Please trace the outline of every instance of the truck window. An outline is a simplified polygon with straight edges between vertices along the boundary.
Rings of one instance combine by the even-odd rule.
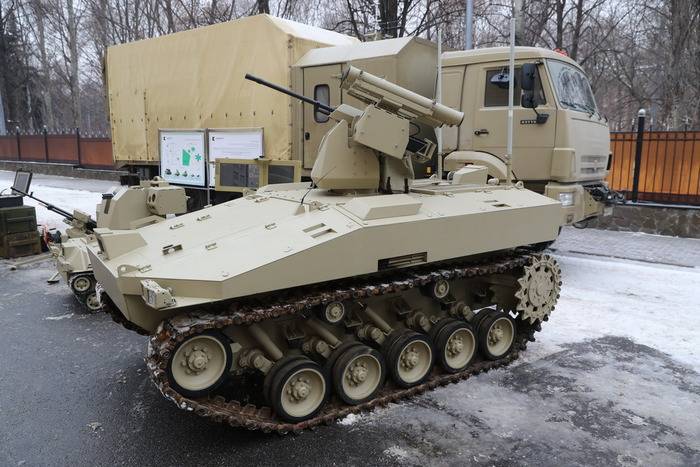
[[[504,107],[508,105],[508,86],[501,87],[497,84],[492,82],[495,76],[502,74],[508,75],[508,67],[486,71],[486,87],[484,97],[484,107]],[[515,67],[515,75],[514,100],[513,102],[514,106],[519,106],[521,98],[520,78],[522,70],[521,67]],[[546,104],[546,101],[539,75],[538,69],[535,80],[535,94],[538,105]]]
[[[555,60],[548,60],[547,62],[559,102],[564,108],[583,112],[595,112],[597,108],[589,82],[583,72],[571,65]]]
[[[314,100],[318,101],[326,105],[330,106],[330,92],[329,85],[325,84],[321,84],[314,87]],[[314,113],[314,118],[315,122],[320,123],[326,123],[329,119],[329,115],[318,109],[316,109]]]

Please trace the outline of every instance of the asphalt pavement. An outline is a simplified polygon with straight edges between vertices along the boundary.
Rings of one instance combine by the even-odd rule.
[[[53,270],[50,261],[9,271],[6,262],[0,262],[0,340],[3,350],[0,360],[0,465],[539,465],[700,465],[700,363],[694,350],[696,315],[683,330],[680,325],[690,308],[671,316],[685,300],[657,279],[665,277],[690,297],[697,293],[698,270],[665,265],[616,263],[616,259],[593,257],[584,260],[560,254],[566,276],[561,306],[530,348],[524,361],[435,391],[418,398],[297,435],[280,436],[242,430],[204,420],[167,402],[148,379],[143,359],[147,339],[120,327],[105,315],[84,313],[64,284],[46,284]],[[643,305],[657,302],[662,318],[651,317],[647,325],[667,326],[659,331],[675,341],[669,344],[661,338],[644,339],[654,334],[616,325],[633,311],[644,317]],[[624,296],[618,307],[602,311],[594,303],[597,288],[604,289],[630,275],[642,277],[640,271],[657,281],[653,296],[649,296],[649,283],[625,283],[601,300]],[[594,320],[607,315],[605,329],[577,325],[577,320]]]

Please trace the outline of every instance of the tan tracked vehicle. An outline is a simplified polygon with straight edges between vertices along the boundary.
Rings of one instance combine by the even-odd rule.
[[[126,230],[135,229],[161,221],[169,214],[182,214],[186,212],[187,197],[183,188],[172,186],[157,177],[150,181],[143,181],[137,186],[115,188],[108,193],[103,194],[101,203],[96,208],[97,221],[93,221],[89,215],[78,210],[74,211],[71,217],[64,220],[71,226],[65,231],[68,238],[59,243],[52,245],[51,250],[55,258],[57,271],[64,280],[79,301],[91,311],[98,311],[102,308],[95,292],[96,284],[86,246],[96,241],[92,232],[95,227]]]
[[[182,408],[213,419],[249,428],[283,432],[295,431],[418,393],[512,361],[550,315],[560,290],[560,269],[551,257],[533,254],[528,246],[556,239],[560,223],[560,203],[516,184],[487,183],[487,169],[474,165],[452,172],[447,180],[414,178],[412,160],[428,160],[434,152],[432,143],[412,135],[413,123],[430,126],[459,125],[464,114],[350,66],[340,81],[342,89],[366,107],[362,109],[343,104],[335,108],[295,95],[330,116],[335,123],[322,139],[311,175],[313,183],[270,185],[241,198],[134,231],[95,228],[98,246],[88,248],[102,299],[114,317],[128,328],[150,335],[147,363],[152,378],[164,395]],[[292,95],[289,91],[249,76],[253,80]]]

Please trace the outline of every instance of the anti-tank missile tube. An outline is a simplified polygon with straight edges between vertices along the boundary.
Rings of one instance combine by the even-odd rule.
[[[464,113],[438,103],[433,100],[397,85],[393,83],[352,66],[350,66],[343,77],[341,87],[349,91],[356,87],[362,88],[362,84],[367,84],[383,91],[382,96],[377,97],[385,97],[383,94],[395,95],[426,110],[425,115],[420,115],[420,111],[414,108],[410,110],[416,111],[417,116],[431,119],[437,121],[438,125],[443,124],[451,126],[458,125],[461,123],[464,117]]]

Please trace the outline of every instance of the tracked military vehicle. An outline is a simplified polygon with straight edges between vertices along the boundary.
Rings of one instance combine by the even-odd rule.
[[[337,122],[322,140],[311,176],[313,183],[270,185],[236,200],[133,231],[95,228],[97,244],[88,248],[103,301],[118,322],[150,337],[146,361],[151,377],[164,396],[184,409],[214,420],[252,429],[283,432],[296,431],[410,396],[508,363],[516,358],[553,310],[560,290],[560,270],[553,258],[535,253],[527,247],[557,238],[562,205],[521,185],[488,180],[486,167],[465,166],[441,179],[414,180],[412,160],[428,160],[435,150],[431,142],[411,135],[415,122],[435,127],[460,124],[464,114],[351,66],[340,81],[345,92],[367,105],[363,110],[344,104],[333,108],[303,96],[296,96]],[[289,94],[285,89],[251,76],[247,78]]]
[[[161,221],[169,214],[184,214],[187,210],[187,197],[183,188],[173,186],[157,177],[153,180],[140,182],[140,186],[116,187],[107,193],[103,194],[101,203],[96,208],[97,220],[92,220],[88,214],[75,209],[72,215],[64,218],[70,227],[66,231],[67,238],[50,246],[55,259],[57,271],[80,302],[93,312],[100,311],[102,307],[95,293],[96,284],[86,246],[96,241],[92,231],[97,227],[116,229],[135,229]]]

